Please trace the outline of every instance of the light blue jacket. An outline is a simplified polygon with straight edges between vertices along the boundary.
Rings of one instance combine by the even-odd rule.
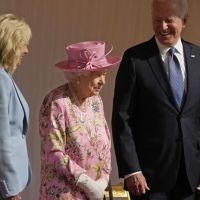
[[[30,183],[31,173],[27,151],[26,140],[26,135],[28,126],[29,112],[29,108],[27,103],[14,81],[11,75],[5,71],[3,67],[0,64],[0,195],[4,198],[18,194],[20,192]]]

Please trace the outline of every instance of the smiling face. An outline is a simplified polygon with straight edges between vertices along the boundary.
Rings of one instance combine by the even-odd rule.
[[[180,8],[178,8],[178,5],[172,3],[168,0],[161,1],[157,0],[155,0],[152,9],[152,19],[153,27],[155,34],[156,37],[162,45],[172,46],[177,43],[177,42],[181,36],[182,31],[185,26],[186,21],[186,17],[182,17]]]
[[[106,72],[106,70],[102,70],[98,71],[94,71],[90,72],[88,76],[81,76],[79,82],[80,80],[80,90],[82,94],[83,97],[86,98],[94,95],[98,95],[105,84]]]

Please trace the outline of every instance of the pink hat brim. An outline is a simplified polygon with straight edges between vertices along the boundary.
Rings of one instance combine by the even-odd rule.
[[[116,66],[121,61],[121,57],[119,56],[107,56],[106,59],[107,62],[104,62],[104,64],[95,68],[90,69],[82,67],[79,68],[78,65],[78,63],[73,63],[73,64],[67,60],[64,60],[59,62],[55,64],[55,66],[63,70],[64,71],[70,72],[74,72],[91,71],[97,71],[108,68]]]

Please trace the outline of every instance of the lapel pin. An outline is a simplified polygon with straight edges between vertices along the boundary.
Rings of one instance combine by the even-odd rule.
[[[191,58],[195,58],[195,54],[194,56],[192,53]]]

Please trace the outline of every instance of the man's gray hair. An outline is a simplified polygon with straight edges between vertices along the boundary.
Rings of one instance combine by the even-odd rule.
[[[168,3],[176,12],[175,14],[182,19],[184,19],[188,17],[188,9],[189,11],[188,1],[186,0],[153,0],[152,3],[152,13],[156,4]]]

